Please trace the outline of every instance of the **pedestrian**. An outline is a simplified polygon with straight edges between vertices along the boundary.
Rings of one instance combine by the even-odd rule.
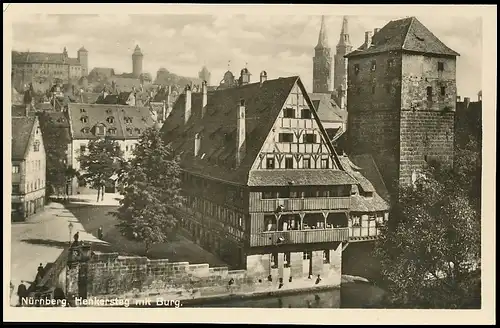
[[[40,274],[42,277],[44,273],[44,268],[42,263],[40,263],[38,268],[37,269],[37,274]]]
[[[26,286],[21,282],[22,283],[18,285],[17,293],[18,297],[18,306],[22,307],[24,305],[23,303],[23,299],[24,299],[28,296],[28,292]]]
[[[74,238],[73,246],[78,246],[79,242],[79,233],[78,231],[74,234],[73,238]]]
[[[101,225],[98,229],[98,239],[102,240],[103,236],[103,230]]]
[[[321,278],[319,274],[318,273],[317,278],[315,284],[319,284],[319,283],[321,280]]]

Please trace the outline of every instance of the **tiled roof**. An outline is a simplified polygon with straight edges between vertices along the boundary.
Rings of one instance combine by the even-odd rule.
[[[317,186],[334,185],[347,185],[354,184],[357,182],[345,172],[341,170],[325,169],[312,169],[278,170],[260,170],[250,171],[249,175],[248,184],[250,186],[286,186],[292,184],[296,186],[305,185]]]
[[[96,104],[85,104],[71,103],[68,107],[69,118],[74,139],[93,139],[97,137],[94,133],[96,125],[102,124],[108,129],[116,129],[114,134],[106,133],[106,136],[116,139],[137,139],[146,128],[153,127],[154,123],[151,114],[150,109],[145,107],[139,107],[118,105]],[[125,119],[129,117],[133,119],[131,123],[127,123]],[[108,120],[109,117],[113,117],[113,121],[111,124]],[[81,119],[85,117],[86,121]]]
[[[315,107],[322,122],[346,122],[344,111],[339,108],[338,106],[330,96],[329,94],[315,93],[309,93],[309,96]]]
[[[81,65],[77,58],[67,58],[66,63],[70,64],[68,65],[77,66],[81,66]]]
[[[372,197],[365,197],[358,195],[354,195],[350,197],[351,201],[350,212],[373,212],[386,211],[390,208],[389,204],[376,193],[374,193]]]
[[[123,77],[117,76],[113,76],[110,80],[115,81],[117,89],[121,92],[131,91],[135,87],[137,91],[138,90],[139,90],[141,83],[140,79],[136,78]]]
[[[81,99],[78,100],[82,102],[83,103],[85,103],[90,104],[95,103],[100,95],[100,93],[87,92],[83,92],[82,95]]]
[[[191,93],[192,103],[191,116],[186,125],[184,121],[185,92],[179,95],[168,118],[162,128],[163,137],[166,142],[171,142],[173,149],[181,155],[183,169],[190,172],[234,183],[247,185],[249,179],[248,174],[250,169],[295,83],[307,94],[298,76],[266,80],[263,84],[253,83],[237,87],[208,92],[205,118],[201,118],[201,109],[202,93]],[[235,168],[236,141],[235,137],[237,118],[236,111],[241,99],[245,100],[246,112],[246,122],[245,155],[239,166]],[[193,157],[194,137],[197,132],[201,135],[199,157]],[[316,111],[312,109],[313,115],[317,117]]]
[[[89,74],[88,80],[93,82],[96,76],[103,76],[107,78],[110,78],[115,75],[114,69],[110,68],[94,67],[92,70]]]
[[[459,54],[448,47],[442,42],[417,19],[414,17],[411,17],[389,22],[381,29],[373,35],[372,42],[372,46],[367,49],[358,49],[349,53],[344,57],[350,57],[401,50],[421,53],[454,56],[459,56]]]
[[[11,123],[12,129],[12,159],[20,160],[24,159],[28,145],[29,145],[30,138],[33,132],[33,126],[37,118],[34,116],[12,117]]]
[[[12,51],[12,63],[16,64],[19,63],[31,63],[64,64],[63,53],[55,53],[33,52],[24,52]]]
[[[374,190],[379,195],[388,202],[390,202],[389,194],[383,179],[375,162],[372,156],[368,154],[363,154],[359,155],[353,155],[349,156],[350,162],[360,169],[358,170],[369,183]]]

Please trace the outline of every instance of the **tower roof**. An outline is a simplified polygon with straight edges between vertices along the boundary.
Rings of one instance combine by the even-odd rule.
[[[142,52],[140,47],[138,46],[140,45],[136,45],[135,50],[134,48],[134,53],[132,54],[137,55],[142,55]]]
[[[438,55],[459,56],[459,54],[448,47],[441,41],[415,17],[411,17],[389,22],[379,31],[372,37],[372,45],[367,49],[358,49],[346,55],[345,57],[361,56],[367,54],[372,54],[398,50],[403,51]]]
[[[343,18],[341,30],[340,37],[338,45],[350,45],[350,42],[348,28],[348,20],[347,16],[343,16]]]
[[[78,51],[79,52],[88,52],[84,47],[83,45]]]
[[[321,20],[321,26],[318,39],[318,43],[316,47],[315,46],[316,49],[321,48],[328,48],[328,41],[326,29],[325,19],[324,15],[322,15]]]

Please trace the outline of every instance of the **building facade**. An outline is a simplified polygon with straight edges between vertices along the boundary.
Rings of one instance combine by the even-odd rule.
[[[110,138],[118,143],[124,155],[124,159],[130,159],[133,155],[133,151],[141,135],[147,128],[155,126],[155,117],[147,107],[140,107],[124,105],[104,104],[89,104],[71,103],[68,107],[68,116],[70,127],[71,137],[71,141],[69,153],[71,157],[70,161],[72,168],[78,171],[80,170],[80,164],[78,159],[81,153],[87,151],[88,143],[92,140],[105,137]],[[82,183],[76,178],[74,178],[69,193],[74,194],[80,190],[85,190]],[[110,182],[109,188],[114,190],[115,184]]]
[[[333,148],[299,77],[291,77],[267,80],[267,74],[261,74],[260,82],[252,83],[248,79],[248,70],[242,69],[240,79],[243,84],[210,92],[203,86],[201,92],[195,93],[188,87],[178,98],[169,117],[161,129],[165,142],[171,142],[174,149],[181,157],[183,191],[186,197],[185,208],[178,213],[182,226],[195,242],[217,255],[234,268],[244,268],[258,275],[284,279],[322,275],[326,276],[340,271],[342,243],[350,240],[349,229],[351,195],[356,192],[353,188],[358,182],[354,176],[343,168],[341,161]]]
[[[315,55],[313,58],[313,93],[331,93],[332,89],[331,82],[332,66],[332,62],[331,49],[328,43],[327,31],[326,30],[325,18],[323,15],[321,18],[321,26],[318,39],[318,42],[315,48]]]
[[[348,60],[348,131],[349,153],[354,154],[371,154],[379,167],[387,185],[394,192],[399,184],[409,183],[428,162],[436,160],[446,164],[453,164],[454,120],[456,101],[456,58],[459,54],[447,47],[414,17],[389,22],[381,29],[375,29],[374,34],[370,31],[365,33],[365,43],[358,49],[345,56]]]
[[[23,89],[25,85],[32,83],[35,91],[46,91],[57,81],[64,83],[77,80],[84,76],[85,68],[88,64],[88,51],[83,57],[80,48],[77,58],[69,58],[66,48],[60,53],[24,52],[12,51],[12,57],[13,85],[19,90]]]
[[[12,169],[11,220],[22,220],[42,209],[45,203],[46,165],[45,149],[38,120],[36,116],[26,116],[22,117],[12,117]]]

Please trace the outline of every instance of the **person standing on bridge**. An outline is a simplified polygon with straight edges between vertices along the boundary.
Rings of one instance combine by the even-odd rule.
[[[102,240],[103,238],[103,230],[101,225],[98,229],[97,233],[98,235],[98,239]]]

